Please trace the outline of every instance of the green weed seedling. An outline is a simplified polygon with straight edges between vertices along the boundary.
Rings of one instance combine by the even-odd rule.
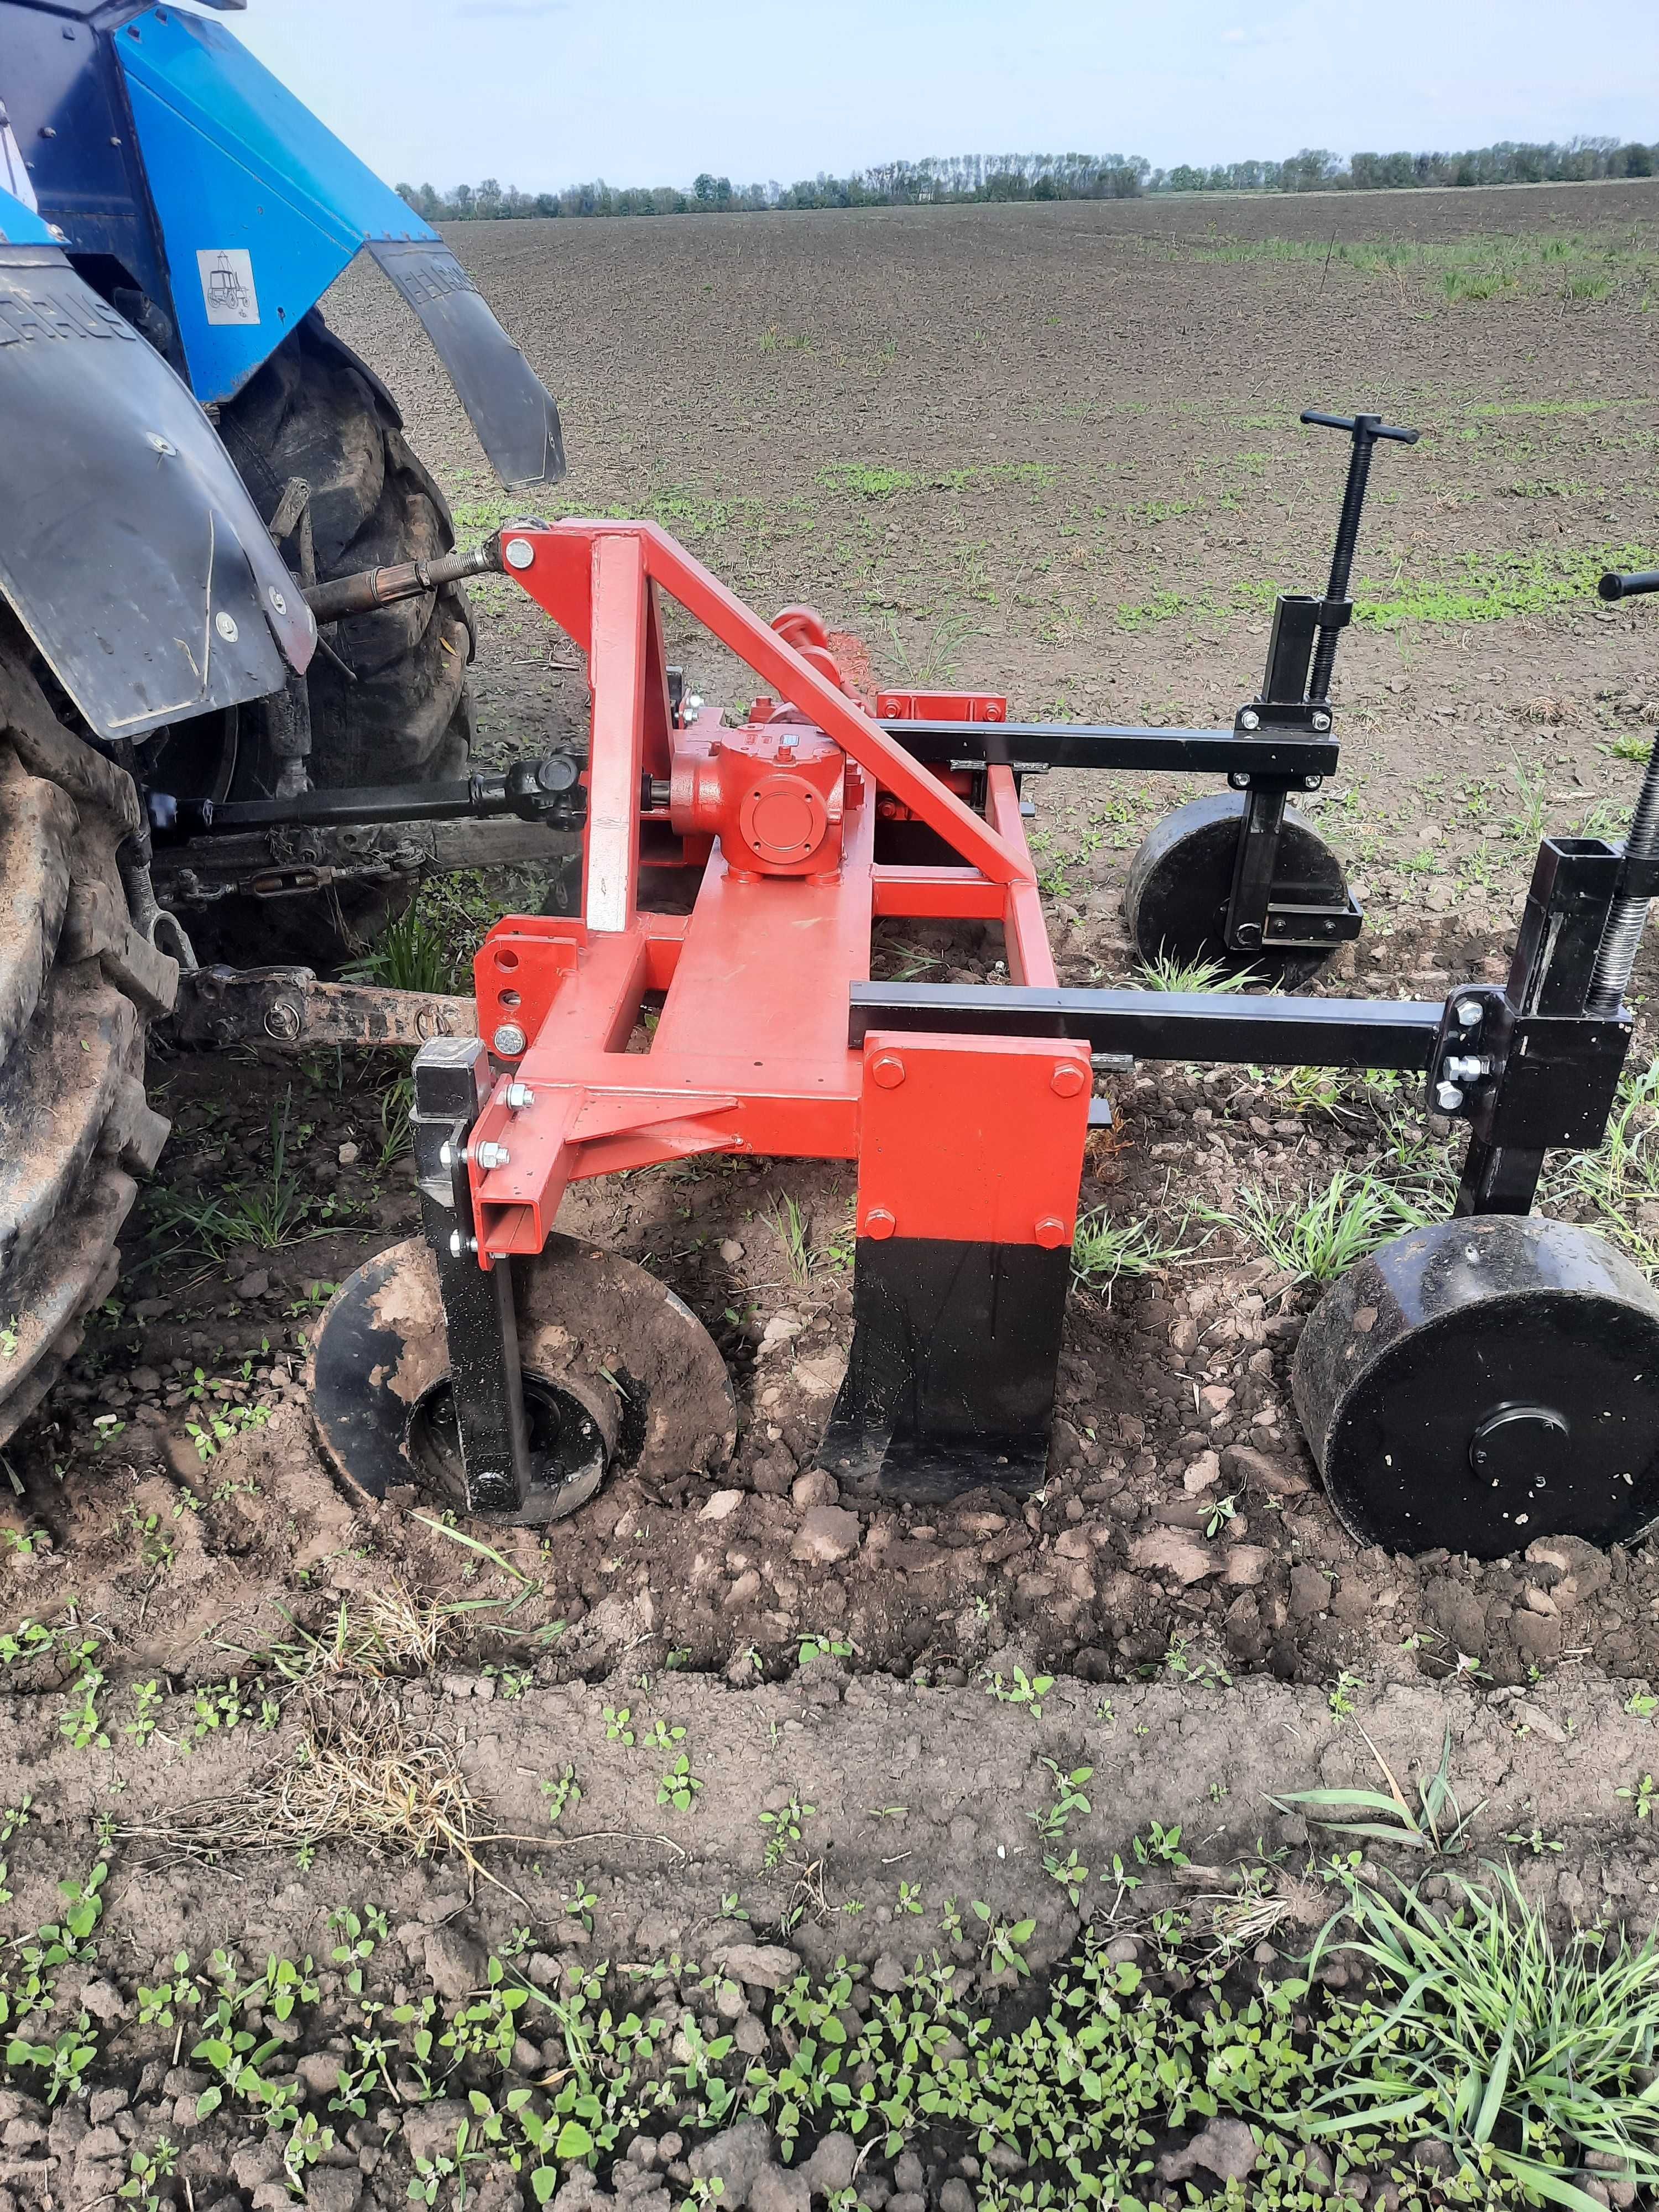
[[[659,1780],[657,1797],[658,1806],[667,1806],[679,1811],[689,1811],[704,1786],[704,1782],[692,1772],[688,1755],[682,1753]]]
[[[1233,1686],[1231,1676],[1218,1661],[1204,1656],[1194,1656],[1189,1650],[1188,1638],[1182,1634],[1173,1635],[1160,1665],[1142,1670],[1152,1679],[1161,1670],[1177,1681],[1188,1683],[1194,1688],[1211,1687],[1231,1690]]]
[[[1000,1673],[985,1677],[990,1695],[999,1702],[1025,1707],[1036,1720],[1042,1717],[1043,1700],[1054,1686],[1054,1678],[1042,1674],[1028,1678],[1023,1668],[1013,1668],[1012,1682],[1006,1682]]]
[[[155,1985],[137,1985],[139,2024],[173,2028],[183,2013],[199,2008],[203,1991],[191,1971],[189,1954],[182,1950],[174,1955],[170,1968]]]
[[[550,1825],[556,1826],[565,1813],[574,1808],[580,1802],[582,1792],[576,1780],[574,1766],[568,1764],[556,1779],[543,1781],[538,1787],[547,1802]]]
[[[1238,1516],[1237,1493],[1234,1492],[1217,1498],[1210,1505],[1206,1522],[1206,1535],[1212,1539],[1219,1534],[1230,1522]]]
[[[1507,1832],[1504,1840],[1510,1844],[1525,1850],[1536,1858],[1552,1853],[1559,1855],[1565,1851],[1563,1841],[1545,1836],[1540,1826],[1535,1825],[1530,1830]]]
[[[4,1850],[17,1833],[30,1821],[33,1796],[26,1793],[18,1806],[0,1811],[0,1850]],[[9,1886],[9,1870],[8,1862],[0,1857],[0,1906],[14,1902],[14,1893]]]
[[[1054,1759],[1044,1757],[1041,1762],[1052,1776],[1053,1802],[1038,1811],[1026,1811],[1024,1817],[1034,1825],[1042,1841],[1057,1843],[1063,1838],[1071,1819],[1079,1814],[1088,1814],[1091,1808],[1091,1801],[1080,1787],[1092,1778],[1093,1767],[1086,1765],[1067,1772]]]
[[[1655,1808],[1659,1808],[1659,1787],[1652,1775],[1644,1773],[1634,1785],[1620,1787],[1614,1794],[1632,1804],[1638,1821],[1657,1817]]]
[[[1597,750],[1614,758],[1646,764],[1651,750],[1651,739],[1644,734],[1635,732],[1619,732],[1608,742],[1598,745]]]
[[[982,1954],[992,1973],[1012,1972],[1016,1978],[1029,1978],[1030,1970],[1020,1948],[1029,1942],[1036,1928],[1034,1918],[1010,1923],[998,1917],[988,1904],[975,1899],[970,1909],[983,1928]]]
[[[1340,1671],[1337,1681],[1328,1695],[1328,1703],[1334,1716],[1339,1719],[1352,1717],[1356,1709],[1355,1700],[1358,1693],[1365,1686],[1363,1679],[1344,1669]]]
[[[1183,1867],[1190,1863],[1189,1856],[1181,1849],[1182,1829],[1179,1824],[1166,1826],[1155,1820],[1149,1822],[1146,1836],[1136,1835],[1131,1838],[1131,1848],[1137,1861],[1143,1865],[1164,1865],[1174,1868]]]
[[[533,1673],[521,1668],[499,1668],[492,1664],[486,1664],[481,1670],[483,1677],[494,1681],[497,1695],[505,1700],[514,1701],[524,1697],[533,1684]]]
[[[1044,1871],[1061,1887],[1073,1909],[1078,1909],[1091,1878],[1091,1869],[1081,1863],[1073,1846],[1063,1863],[1053,1851],[1044,1855]]]
[[[104,1686],[106,1677],[98,1668],[88,1666],[78,1677],[59,1720],[59,1732],[76,1750],[107,1747],[109,1739],[104,1732],[97,1703],[99,1691]]]
[[[179,2148],[166,2137],[160,2137],[149,2151],[135,2146],[129,2155],[127,2178],[115,2191],[118,2202],[137,2206],[140,2212],[160,2212],[164,2202],[161,2185],[172,2178],[176,2167]]]
[[[819,1631],[802,1638],[798,1652],[798,1667],[805,1668],[821,1656],[829,1656],[838,1660],[850,1658],[854,1656],[855,1645],[849,1637]]]
[[[389,1933],[383,1909],[367,1906],[362,1915],[344,1907],[330,1913],[327,1923],[331,1931],[341,1938],[331,1952],[332,1961],[345,1969],[345,1986],[354,1995],[362,1996],[363,1985],[362,1967],[373,1956],[379,1943],[386,1940]]]
[[[791,1845],[801,1842],[805,1821],[817,1813],[816,1806],[803,1802],[798,1789],[793,1791],[786,1806],[775,1811],[761,1811],[759,1823],[769,1831],[763,1861],[766,1870],[773,1870],[787,1858]]]

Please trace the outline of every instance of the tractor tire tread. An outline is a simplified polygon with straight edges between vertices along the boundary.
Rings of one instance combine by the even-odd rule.
[[[178,966],[131,929],[116,854],[140,817],[131,779],[58,720],[34,674],[32,647],[3,608],[0,611],[0,1445],[39,1405],[80,1344],[88,1315],[107,1294],[118,1270],[118,1237],[137,1192],[135,1176],[154,1166],[169,1125],[149,1106],[143,1085],[147,1020],[173,1003]]]

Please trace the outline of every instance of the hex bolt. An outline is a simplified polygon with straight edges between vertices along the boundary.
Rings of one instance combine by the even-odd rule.
[[[1239,726],[1245,731],[1255,731],[1260,727],[1260,716],[1255,708],[1246,708],[1240,714],[1238,717]]]
[[[487,1140],[479,1144],[476,1148],[475,1157],[478,1165],[487,1172],[507,1167],[510,1163],[510,1155],[507,1147],[496,1142]]]
[[[288,611],[288,603],[284,595],[277,586],[274,585],[268,587],[267,596],[269,602],[276,614],[280,617],[285,616]]]
[[[1034,1227],[1035,1242],[1044,1249],[1054,1249],[1068,1242],[1067,1224],[1060,1217],[1049,1216],[1038,1219]]]
[[[870,1210],[865,1218],[863,1226],[865,1234],[872,1239],[884,1240],[893,1237],[896,1227],[896,1217],[887,1208],[877,1207]]]
[[[477,1249],[476,1239],[465,1234],[458,1228],[452,1232],[449,1239],[448,1249],[452,1257],[458,1258],[476,1253]]]
[[[1073,1097],[1085,1088],[1086,1079],[1084,1071],[1073,1062],[1063,1062],[1055,1065],[1051,1076],[1051,1090],[1060,1097]]]
[[[507,564],[515,570],[521,571],[532,567],[535,558],[535,550],[529,542],[522,538],[514,538],[506,544],[503,556]]]
[[[493,1050],[504,1059],[515,1057],[525,1053],[527,1041],[524,1030],[515,1024],[503,1024],[495,1029],[492,1041]]]
[[[881,1088],[891,1090],[904,1082],[906,1072],[904,1063],[897,1053],[884,1050],[872,1060],[870,1072],[872,1081]]]
[[[1302,779],[1303,788],[1311,793],[1320,788],[1323,780],[1322,776],[1317,774],[1309,774]]]
[[[1331,717],[1328,712],[1320,710],[1315,712],[1311,717],[1312,726],[1316,732],[1328,732],[1331,726]]]
[[[1455,1012],[1457,1024],[1464,1029],[1472,1029],[1479,1026],[1483,1018],[1483,1008],[1479,1001],[1473,1000],[1463,1000],[1457,1003]]]
[[[455,1161],[454,1148],[451,1142],[447,1139],[441,1143],[438,1156],[439,1167],[446,1170],[453,1170]]]
[[[1443,1074],[1452,1082],[1459,1084],[1472,1084],[1492,1072],[1492,1061],[1488,1056],[1468,1054],[1464,1055],[1449,1055],[1443,1062]]]
[[[515,1112],[523,1110],[533,1105],[536,1093],[530,1086],[521,1082],[515,1081],[509,1084],[505,1095],[505,1103],[509,1109]]]
[[[1457,1085],[1449,1081],[1442,1081],[1437,1085],[1435,1093],[1437,1107],[1443,1115],[1455,1115],[1463,1106],[1463,1093]]]

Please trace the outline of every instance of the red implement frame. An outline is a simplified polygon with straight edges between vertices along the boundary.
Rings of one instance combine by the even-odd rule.
[[[1053,1248],[1073,1236],[1091,1081],[1086,1049],[1055,1041],[872,1036],[861,1051],[848,1045],[850,984],[868,978],[872,922],[878,915],[977,920],[1001,924],[1011,981],[1048,985],[1056,981],[1012,770],[988,769],[981,816],[903,750],[833,678],[749,610],[666,534],[648,523],[572,521],[504,532],[506,569],[588,654],[592,705],[584,920],[510,917],[492,928],[475,962],[480,1032],[506,1066],[473,1132],[471,1178],[479,1265],[541,1251],[568,1182],[705,1152],[860,1160],[860,1237],[913,1237]],[[670,776],[677,736],[670,709],[659,591],[697,618],[802,720],[835,740],[849,768],[836,865],[816,874],[754,876],[729,867],[717,842],[690,915],[654,915],[638,905],[640,821],[653,780]],[[875,859],[880,793],[937,834],[955,857],[947,866],[884,866]],[[647,994],[666,994],[647,1049],[630,1050]],[[880,1088],[882,1112],[866,1111],[866,1081]],[[993,1173],[997,1159],[1018,1162],[1017,1176]]]

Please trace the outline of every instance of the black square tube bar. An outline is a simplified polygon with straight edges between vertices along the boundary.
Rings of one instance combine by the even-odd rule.
[[[848,1043],[860,1049],[870,1030],[921,1030],[992,1036],[1045,1036],[1086,1041],[1093,1052],[1129,1054],[1137,1060],[1425,1071],[1431,1066],[1445,1010],[1444,1002],[1054,988],[869,981],[852,984]]]
[[[884,720],[884,731],[918,760],[936,766],[957,763],[1027,768],[1115,769],[1289,777],[1323,777],[1335,772],[1340,753],[1336,738],[1273,729],[1265,724],[1256,735],[1218,729],[1160,728],[1060,723]]]

